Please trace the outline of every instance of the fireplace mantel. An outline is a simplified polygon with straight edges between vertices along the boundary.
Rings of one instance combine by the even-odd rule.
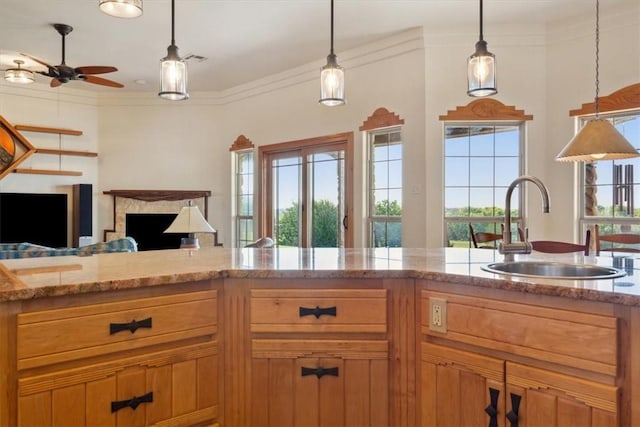
[[[205,190],[109,190],[103,192],[103,194],[112,196],[114,200],[114,228],[111,230],[105,230],[105,240],[122,237],[126,234],[125,225],[125,218],[127,213],[168,213],[173,212],[177,213],[184,204],[183,200],[193,200],[194,204],[203,212],[204,217],[208,220],[208,199],[211,195],[211,191]],[[217,241],[217,232],[210,236],[203,236],[205,241],[212,237],[214,246],[222,246]],[[125,199],[132,199],[128,201]]]

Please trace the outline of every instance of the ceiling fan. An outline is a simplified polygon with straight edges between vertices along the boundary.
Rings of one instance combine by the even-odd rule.
[[[65,64],[65,38],[74,28],[65,24],[56,23],[52,25],[62,37],[62,60],[61,65],[53,66],[39,59],[24,53],[20,54],[29,58],[38,63],[47,67],[47,71],[37,71],[38,73],[52,78],[50,85],[52,87],[57,87],[72,80],[78,80],[100,85],[118,88],[124,87],[123,84],[107,79],[95,76],[95,74],[103,74],[117,71],[117,68],[110,66],[93,66],[71,67]]]

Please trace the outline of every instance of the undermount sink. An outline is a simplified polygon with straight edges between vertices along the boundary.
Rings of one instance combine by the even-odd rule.
[[[613,268],[594,265],[533,261],[515,261],[513,262],[506,262],[494,263],[482,266],[481,269],[488,272],[499,274],[528,277],[542,277],[556,279],[591,280],[610,279],[626,276],[626,272]]]

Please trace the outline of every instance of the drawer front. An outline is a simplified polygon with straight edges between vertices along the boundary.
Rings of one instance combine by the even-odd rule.
[[[382,289],[255,289],[251,291],[251,332],[346,332],[383,333],[387,331],[387,291]]]
[[[421,330],[423,334],[443,337],[452,340],[541,360],[615,376],[617,371],[617,319],[612,316],[593,314],[556,308],[548,308],[526,304],[453,294],[441,293],[423,290],[421,300]],[[437,332],[429,329],[429,298],[435,298],[446,301],[445,320],[446,332]]]
[[[216,333],[217,323],[217,295],[215,290],[183,294],[58,309],[19,314],[17,344],[18,368],[23,369],[151,345]]]

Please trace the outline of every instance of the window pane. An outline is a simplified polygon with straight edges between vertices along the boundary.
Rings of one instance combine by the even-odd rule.
[[[520,171],[519,158],[517,157],[496,157],[495,160],[495,168],[498,173],[495,174],[495,186],[501,186],[508,187],[515,177],[520,176],[519,169]]]
[[[400,160],[389,161],[388,167],[389,169],[389,175],[388,177],[389,181],[389,188],[402,188],[402,161]]]
[[[402,158],[402,145],[397,143],[388,146],[388,156],[389,160],[401,160]]]
[[[374,179],[372,184],[373,188],[377,189],[384,188],[388,188],[389,182],[388,170],[386,166],[388,162],[377,162],[373,164],[374,171],[373,169]]]
[[[459,136],[455,138],[447,139],[447,143],[445,145],[445,156],[469,156],[469,138],[467,137],[460,138]]]
[[[385,161],[389,159],[388,151],[388,146],[386,145],[374,145],[373,150],[372,161],[378,162],[383,161]]]
[[[470,156],[485,156],[489,157],[493,156],[494,152],[494,145],[492,129],[483,129],[483,133],[488,131],[492,132],[488,134],[482,133],[472,136],[470,147]]]
[[[450,157],[445,157],[445,187],[452,187],[469,186],[469,162],[468,158]]]
[[[479,157],[473,158],[470,159],[470,175],[471,173],[470,184],[473,186],[492,186],[494,183],[494,162],[493,158],[484,158],[486,157],[478,158]]]
[[[507,156],[518,157],[520,152],[519,129],[518,127],[511,126],[509,127],[497,127],[495,138],[496,142],[495,147],[495,156]]]

